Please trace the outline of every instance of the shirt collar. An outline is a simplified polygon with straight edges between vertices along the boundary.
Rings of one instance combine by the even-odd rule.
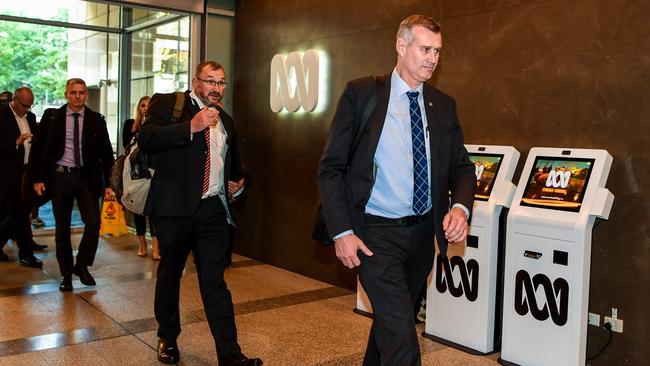
[[[199,108],[199,109],[203,109],[205,106],[205,105],[199,98],[195,93],[193,90],[188,95],[192,98]]]
[[[73,114],[74,113],[80,113],[78,114],[82,117],[84,116],[85,108],[84,106],[80,112],[76,112],[70,109],[68,105],[66,108],[66,116],[69,116]]]
[[[406,92],[413,91],[418,91],[422,96],[423,89],[423,85],[421,82],[416,89],[412,89],[398,74],[396,68],[392,71],[391,80],[391,94],[393,95],[400,96],[405,95]]]

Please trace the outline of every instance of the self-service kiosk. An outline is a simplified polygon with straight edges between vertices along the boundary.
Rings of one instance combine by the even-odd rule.
[[[450,244],[446,258],[437,254],[427,292],[426,319],[424,336],[444,344],[475,354],[487,354],[495,351],[495,339],[498,335],[500,319],[497,315],[497,302],[499,289],[497,285],[499,272],[496,268],[503,266],[499,258],[503,248],[500,227],[504,207],[509,207],[515,192],[515,186],[511,181],[519,159],[520,154],[515,148],[507,146],[492,146],[466,145],[470,158],[476,168],[477,187],[468,236],[466,243]]]
[[[507,220],[506,253],[504,273],[503,326],[500,364],[508,365],[550,365],[554,366],[573,365],[585,365],[592,229],[597,218],[607,219],[614,199],[613,195],[604,187],[611,167],[612,157],[607,151],[564,148],[533,148],[528,155]]]

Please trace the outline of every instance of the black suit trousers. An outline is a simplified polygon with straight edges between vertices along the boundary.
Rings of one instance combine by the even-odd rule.
[[[99,201],[92,188],[84,176],[83,172],[78,171],[74,172],[52,173],[51,186],[45,188],[51,190],[52,205],[55,222],[55,232],[56,254],[62,276],[71,276],[74,264],[71,237],[71,217],[75,198],[84,226],[84,231],[80,242],[76,259],[76,264],[80,266],[92,266],[97,251],[100,226],[100,216]]]
[[[158,337],[168,340],[176,340],[181,331],[179,304],[180,281],[188,256],[191,250],[195,261],[201,295],[209,326],[216,344],[218,359],[241,351],[237,341],[237,336],[232,299],[224,279],[224,272],[227,265],[227,248],[229,232],[226,211],[220,198],[216,196],[201,200],[195,213],[189,217],[167,216],[155,216],[156,232],[159,241],[161,259],[158,269],[154,305],[155,317],[159,324]]]
[[[33,256],[31,223],[29,216],[31,208],[31,203],[21,195],[21,190],[22,178],[24,174],[25,166],[22,166],[17,172],[16,176],[8,179],[5,183],[9,187],[1,194],[5,195],[5,204],[0,215],[2,218],[3,225],[0,229],[0,248],[2,248],[10,236],[14,239],[19,250],[19,259],[28,258]]]
[[[415,329],[415,305],[421,290],[432,268],[435,253],[434,240],[434,217],[430,216],[424,222],[408,226],[378,226],[366,225],[364,244],[373,252],[373,256],[366,256],[360,252],[361,265],[358,270],[360,280],[371,302],[373,313],[373,322],[364,359],[364,366],[392,365],[409,366],[421,364],[418,339]]]

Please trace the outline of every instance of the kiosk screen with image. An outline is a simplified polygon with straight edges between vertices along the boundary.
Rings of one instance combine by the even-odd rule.
[[[476,181],[477,185],[475,196],[476,201],[477,200],[487,201],[489,198],[504,155],[502,154],[474,153],[469,153],[469,158],[475,166]]]
[[[551,157],[539,156],[535,159],[520,205],[575,212],[580,210],[594,163],[594,159]]]

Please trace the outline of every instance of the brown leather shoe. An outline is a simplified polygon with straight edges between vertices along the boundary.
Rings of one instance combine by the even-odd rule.
[[[234,354],[228,355],[223,358],[223,360],[219,361],[219,366],[259,366],[263,364],[262,360],[258,358],[250,358],[246,357],[243,353],[239,352]]]
[[[170,341],[159,338],[158,343],[158,360],[163,363],[172,364],[178,363],[180,359],[180,355],[178,347],[175,341]]]

